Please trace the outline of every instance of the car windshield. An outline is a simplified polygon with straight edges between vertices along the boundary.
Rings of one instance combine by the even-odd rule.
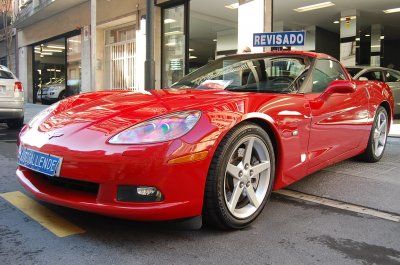
[[[359,73],[362,69],[363,68],[358,68],[350,67],[352,68],[348,67],[350,68],[346,68],[350,75],[353,77]]]
[[[303,76],[308,68],[305,58],[294,56],[275,56],[252,58],[240,56],[228,57],[217,60],[193,72],[176,83],[172,85],[172,88],[211,89],[222,89],[241,92],[258,92],[281,93],[297,92],[298,86],[296,80]]]

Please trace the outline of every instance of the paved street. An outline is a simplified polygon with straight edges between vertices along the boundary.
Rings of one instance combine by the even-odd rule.
[[[274,194],[259,219],[249,228],[233,232],[223,232],[207,227],[197,230],[188,230],[170,223],[138,223],[99,216],[43,203],[39,204],[81,229],[85,232],[64,237],[59,237],[4,199],[0,197],[0,264],[157,264],[390,264],[400,264],[400,222],[393,221],[367,214],[361,214],[295,198]],[[376,164],[361,163],[354,160],[349,160],[316,173],[289,187],[288,189],[337,201],[365,207],[395,216],[400,216],[400,138],[389,138],[387,150],[383,160]],[[15,139],[18,132],[6,129],[5,125],[0,125],[0,195],[16,191],[25,193],[15,179],[16,151]],[[27,106],[28,116],[40,108],[36,106]]]

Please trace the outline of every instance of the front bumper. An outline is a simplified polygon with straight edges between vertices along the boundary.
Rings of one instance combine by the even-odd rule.
[[[39,174],[22,167],[17,168],[17,177],[21,184],[39,200],[71,208],[125,219],[149,221],[159,221],[180,219],[193,217],[201,215],[203,202],[204,188],[210,158],[200,161],[175,165],[169,165],[157,156],[149,160],[148,154],[146,160],[140,152],[135,152],[135,155],[119,156],[112,155],[108,157],[97,158],[98,162],[94,162],[88,157],[74,157],[64,154],[64,159],[60,174],[65,178],[73,180],[86,181],[98,184],[98,192],[94,193],[54,185]],[[118,187],[123,185],[152,186],[160,190],[165,200],[159,202],[121,202],[117,200],[117,193]],[[163,148],[158,148],[158,151],[154,150],[149,153],[164,154]]]
[[[0,108],[0,120],[18,119],[24,117],[24,109],[22,108]]]

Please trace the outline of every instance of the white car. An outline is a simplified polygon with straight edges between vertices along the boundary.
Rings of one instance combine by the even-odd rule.
[[[41,101],[44,104],[49,104],[65,98],[67,93],[66,94],[65,79],[60,78],[55,80],[54,81],[44,85],[39,90],[37,94],[37,100]]]
[[[395,109],[394,111],[395,115],[400,115],[400,72],[395,70],[381,67],[354,66],[355,67],[347,67],[348,72],[352,75],[353,79],[357,80],[361,80],[365,81],[370,80],[385,82],[392,90],[395,102]]]
[[[42,104],[50,104],[55,102],[66,98],[73,95],[79,94],[80,80],[76,80],[72,79],[67,81],[67,87],[65,84],[65,79],[60,78],[44,85],[39,90],[37,94],[37,100],[42,102]]]
[[[22,127],[24,122],[24,97],[23,88],[22,84],[10,70],[6,67],[0,65],[0,122],[4,122],[7,123],[8,127],[13,129],[17,129]]]

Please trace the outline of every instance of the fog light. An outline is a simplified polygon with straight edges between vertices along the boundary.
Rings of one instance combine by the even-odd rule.
[[[119,186],[118,189],[117,195],[117,199],[118,201],[129,202],[155,202],[162,201],[163,197],[161,193],[158,189],[154,187],[140,186],[139,187],[135,186]]]

